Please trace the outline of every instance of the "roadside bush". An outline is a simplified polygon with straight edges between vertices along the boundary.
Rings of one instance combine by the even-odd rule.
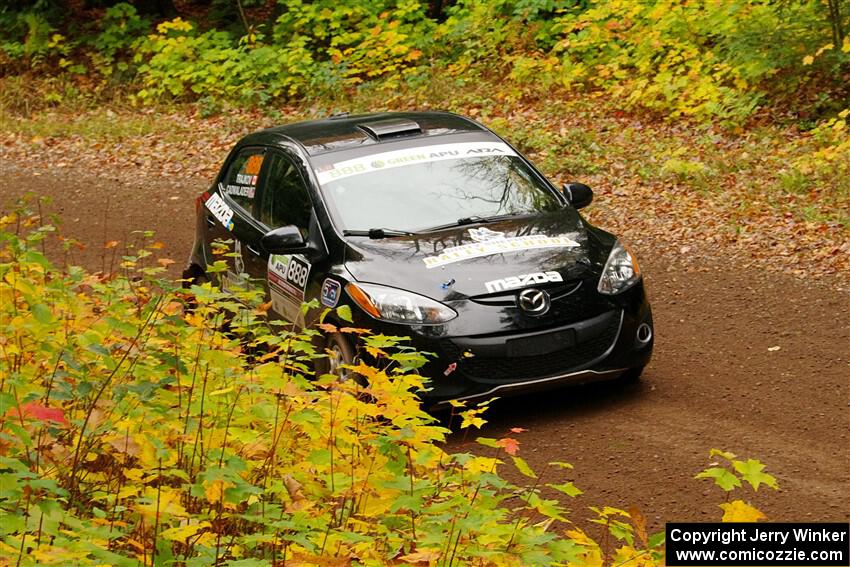
[[[830,116],[845,106],[850,68],[849,16],[813,0],[793,3],[759,0],[639,1],[631,0],[557,2],[553,0],[459,0],[446,6],[415,0],[358,1],[341,4],[332,1],[278,0],[275,5],[247,2],[217,26],[214,17],[222,9],[234,10],[229,3],[214,2],[201,25],[178,18],[160,22],[150,34],[152,22],[139,16],[132,5],[120,2],[106,9],[93,26],[72,27],[52,10],[0,11],[0,72],[19,74],[35,68],[41,72],[82,74],[93,69],[110,84],[128,84],[142,101],[213,99],[257,106],[272,100],[336,95],[342,89],[370,83],[391,92],[406,82],[417,85],[429,84],[427,78],[446,72],[462,80],[502,81],[511,100],[557,87],[598,89],[616,97],[624,107],[701,121],[719,119],[730,125],[740,124],[762,107],[788,107],[809,120]]]
[[[559,19],[555,27],[562,37],[553,50],[562,60],[561,79],[565,85],[580,84],[603,89],[622,100],[627,106],[645,108],[674,116],[691,116],[702,119],[715,117],[739,123],[764,102],[793,96],[801,85],[814,79],[802,64],[804,57],[824,44],[830,34],[815,2],[776,3],[757,0],[715,1],[682,3],[669,0],[638,3],[625,0],[609,2],[594,2],[586,9],[570,10]]]
[[[250,44],[245,37],[237,45],[229,33],[213,30],[201,33],[189,22],[178,18],[158,25],[157,32],[138,45],[134,59],[143,87],[136,95],[144,101],[167,98],[180,99],[194,99],[207,96],[215,98],[256,104],[266,102],[271,98],[301,94],[308,84],[313,61],[312,56],[304,47],[302,40],[294,39],[284,50],[260,43],[261,38]]]
[[[780,180],[785,184],[808,193],[812,193],[836,204],[836,217],[846,223],[850,221],[850,210],[845,206],[850,200],[850,123],[850,109],[845,109],[835,117],[823,121],[808,133],[808,138],[802,143],[798,143],[800,153],[781,174]]]
[[[89,42],[94,51],[90,55],[96,70],[105,77],[109,78],[117,74],[117,79],[128,79],[132,76],[130,63],[134,47],[140,43],[141,39],[148,31],[151,25],[149,20],[140,16],[133,5],[123,2],[107,8],[104,15],[98,22],[99,32],[91,38]]]
[[[300,0],[278,0],[283,12],[275,21],[272,38],[274,45],[285,45],[292,41],[300,41],[314,56],[317,61],[331,63],[333,71],[343,84],[352,85],[378,78],[388,81],[387,88],[393,88],[399,78],[415,69],[416,64],[429,44],[434,24],[425,14],[425,5],[415,0],[389,0],[341,5],[332,1],[304,2]]]
[[[62,59],[70,53],[72,46],[63,34],[55,33],[55,29],[44,16],[36,12],[12,13],[0,13],[0,24],[4,29],[0,34],[0,73],[20,72],[29,68],[40,68],[52,63],[61,63],[60,68],[68,67],[71,63]]]
[[[642,514],[609,507],[592,509],[606,534],[601,545],[569,523],[559,501],[543,497],[541,479],[520,456],[516,438],[477,439],[491,455],[451,454],[442,449],[447,431],[421,409],[415,393],[424,386],[416,371],[425,358],[404,346],[404,340],[345,326],[351,314],[342,308],[325,311],[319,329],[300,332],[265,317],[269,306],[247,291],[228,296],[205,284],[184,292],[158,277],[170,260],[153,258],[158,245],[147,232],[121,253],[112,241],[104,254],[122,254],[120,275],[91,274],[75,266],[58,271],[40,251],[52,229],[22,210],[0,218],[0,564],[164,564],[248,566],[348,562],[372,565],[406,563],[513,564],[600,564],[636,560],[648,565],[660,562],[663,534],[648,535]],[[377,364],[353,368],[368,381],[368,387],[310,373],[320,331],[357,334]],[[725,461],[701,473],[726,491],[776,483],[757,460],[740,461],[729,453],[711,452]],[[725,521],[754,521],[762,515],[741,499],[722,504]],[[553,463],[559,479],[544,486],[570,496],[581,493],[567,477],[570,464]],[[482,427],[486,405],[467,409],[456,403],[461,428]],[[505,481],[498,472],[506,460],[536,484],[524,488]]]

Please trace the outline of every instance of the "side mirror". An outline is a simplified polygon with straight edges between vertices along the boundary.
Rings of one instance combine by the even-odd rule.
[[[287,225],[271,230],[262,237],[261,242],[264,249],[271,254],[291,254],[304,253],[307,249],[307,245],[304,240],[299,229],[293,225]]]
[[[563,192],[567,199],[567,200],[574,208],[579,209],[585,207],[591,203],[593,199],[593,192],[591,188],[585,184],[572,182],[564,184]]]

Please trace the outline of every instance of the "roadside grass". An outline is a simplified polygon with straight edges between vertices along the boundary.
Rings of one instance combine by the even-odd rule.
[[[789,259],[785,268],[792,273],[850,273],[850,179],[841,168],[820,167],[805,174],[793,164],[818,150],[818,139],[789,125],[759,124],[731,131],[714,125],[665,120],[622,110],[615,102],[598,93],[500,85],[483,77],[473,80],[435,72],[431,83],[389,90],[376,83],[292,105],[270,105],[260,109],[247,109],[207,102],[137,107],[131,98],[116,95],[104,104],[92,106],[87,99],[64,98],[48,108],[23,114],[2,97],[0,111],[1,152],[14,159],[42,152],[41,162],[47,167],[56,161],[141,168],[149,175],[181,173],[211,179],[230,147],[245,133],[277,124],[320,117],[339,111],[359,112],[385,110],[447,110],[470,116],[486,124],[527,154],[553,182],[583,181],[595,188],[596,202],[585,214],[593,221],[631,241],[662,240],[674,250],[698,244],[742,246],[750,257],[771,259],[778,254]],[[793,267],[800,256],[806,256],[807,269]]]
[[[27,118],[17,116],[5,111],[0,111],[0,130],[9,134],[19,134],[32,138],[47,138],[80,137],[96,142],[110,141],[127,137],[161,134],[168,136],[175,135],[173,129],[163,130],[161,120],[155,113],[122,112],[120,117],[115,111],[108,109],[81,112],[49,110],[36,113]]]

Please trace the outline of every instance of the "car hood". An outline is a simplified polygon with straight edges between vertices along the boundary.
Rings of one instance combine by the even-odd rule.
[[[376,283],[411,291],[441,301],[451,301],[542,285],[553,271],[565,282],[598,277],[613,243],[613,237],[586,224],[573,209],[566,209],[556,212],[477,225],[463,226],[418,235],[370,240],[362,237],[346,238],[346,268],[357,281]]]

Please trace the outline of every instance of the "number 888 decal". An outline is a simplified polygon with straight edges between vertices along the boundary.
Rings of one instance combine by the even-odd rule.
[[[310,270],[310,264],[296,257],[291,257],[286,274],[286,280],[294,286],[303,292],[307,282]]]

